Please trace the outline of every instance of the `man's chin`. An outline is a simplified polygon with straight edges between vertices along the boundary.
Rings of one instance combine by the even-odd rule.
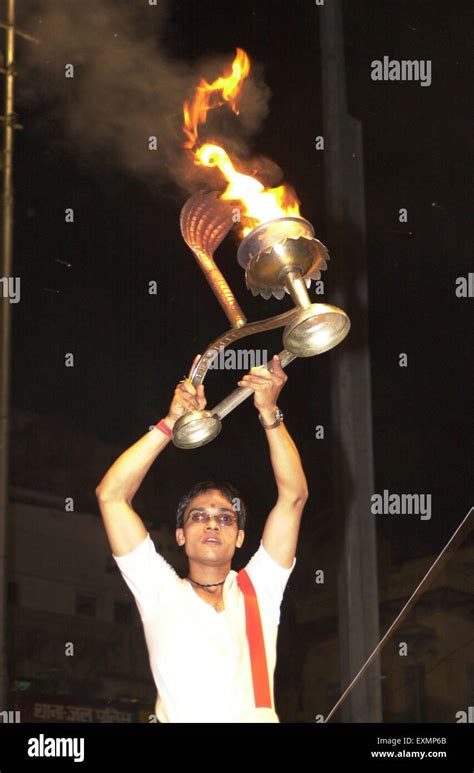
[[[203,543],[200,543],[192,548],[191,555],[188,552],[188,558],[205,563],[213,564],[220,563],[227,563],[234,556],[235,549],[230,546],[219,544],[215,544],[211,545]]]

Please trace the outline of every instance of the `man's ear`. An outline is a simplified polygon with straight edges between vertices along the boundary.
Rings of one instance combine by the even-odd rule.
[[[244,541],[245,537],[245,531],[239,528],[236,543],[236,547],[239,548],[241,547]]]
[[[181,528],[177,528],[176,531],[176,538],[177,544],[182,547],[185,543],[185,537],[184,530]]]

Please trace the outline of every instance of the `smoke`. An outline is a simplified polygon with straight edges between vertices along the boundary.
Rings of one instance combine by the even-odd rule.
[[[21,4],[19,25],[41,39],[41,44],[19,43],[17,105],[34,110],[30,125],[44,131],[48,147],[69,148],[80,161],[96,171],[105,166],[120,167],[136,177],[158,186],[170,180],[189,192],[203,186],[223,189],[223,182],[217,170],[204,170],[196,167],[183,147],[182,108],[184,100],[191,98],[201,76],[212,82],[232,60],[236,51],[191,64],[176,59],[163,42],[164,37],[172,38],[173,31],[164,0],[153,6],[143,0],[50,0],[27,0]],[[227,106],[211,112],[204,132],[241,158],[249,157],[251,140],[267,115],[270,92],[253,63],[253,71],[243,86],[240,115],[237,119]],[[279,168],[267,160],[263,163],[254,158],[251,162],[252,170],[261,167],[267,179],[279,177]],[[149,148],[149,137],[156,137],[157,151]],[[73,77],[66,77],[67,65],[73,65]]]

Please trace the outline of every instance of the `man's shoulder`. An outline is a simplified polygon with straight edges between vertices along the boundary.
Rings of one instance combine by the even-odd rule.
[[[173,566],[168,562],[162,554],[157,551],[155,544],[149,532],[148,531],[145,539],[133,550],[125,555],[119,556],[112,555],[121,573],[125,575],[134,574],[143,575],[153,573],[165,574],[170,579],[176,579],[179,583],[181,581]]]
[[[271,576],[289,577],[293,570],[296,564],[296,556],[295,556],[291,567],[284,567],[275,560],[264,546],[262,540],[260,540],[259,546],[244,568],[247,570],[254,571],[256,569]]]
[[[264,606],[271,610],[278,625],[280,618],[280,607],[287,583],[296,563],[296,556],[294,559],[292,567],[288,568],[283,567],[275,561],[265,548],[261,540],[257,550],[252,556],[244,568],[252,584],[259,601],[263,602]],[[241,583],[241,589],[245,592],[245,584]]]
[[[252,556],[244,568],[247,574],[254,585],[257,591],[273,594],[282,595],[287,583],[296,563],[296,556],[293,561],[293,564],[289,569],[279,565],[265,548],[261,539],[257,550]]]

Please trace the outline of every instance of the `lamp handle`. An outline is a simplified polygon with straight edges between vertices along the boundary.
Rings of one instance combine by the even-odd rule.
[[[222,419],[255,392],[254,390],[248,387],[238,387],[219,403],[212,411],[212,413],[217,415],[220,419]],[[283,369],[293,360],[297,357],[284,348],[279,354],[280,364]],[[271,372],[273,372],[273,367],[271,362],[262,366]]]

